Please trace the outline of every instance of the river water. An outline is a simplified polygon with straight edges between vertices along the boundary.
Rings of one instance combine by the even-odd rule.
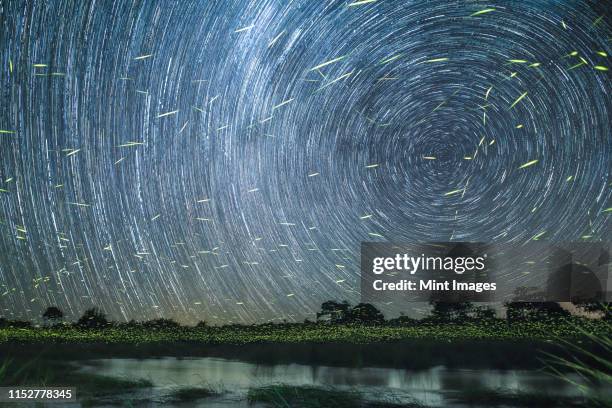
[[[542,371],[532,370],[450,369],[441,366],[422,370],[409,370],[385,368],[355,368],[306,365],[300,364],[263,365],[219,358],[182,358],[167,357],[146,359],[123,359],[117,358],[79,361],[79,370],[112,377],[150,380],[154,385],[153,390],[138,391],[130,397],[138,397],[138,393],[145,393],[154,400],[159,400],[159,406],[174,407],[194,406],[211,407],[247,407],[246,396],[249,388],[278,384],[298,386],[319,386],[359,390],[367,400],[401,403],[417,403],[427,406],[463,406],[448,398],[452,393],[475,389],[482,390],[535,393],[562,396],[579,395],[577,388]],[[178,387],[202,387],[220,391],[220,396],[209,398],[186,404],[163,402],[163,394]],[[154,403],[147,406],[158,406]]]

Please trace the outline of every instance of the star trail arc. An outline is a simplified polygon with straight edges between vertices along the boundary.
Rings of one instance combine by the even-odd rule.
[[[610,117],[610,20],[603,2],[502,1],[485,3],[437,1],[146,1],[1,1],[0,76],[3,101],[0,110],[0,314],[13,318],[35,318],[49,305],[57,305],[72,319],[94,304],[118,320],[170,317],[186,322],[205,320],[215,323],[312,319],[321,302],[330,299],[359,301],[359,244],[363,241],[485,241],[523,243],[532,239],[563,240],[610,239],[611,160]],[[390,315],[400,312],[387,304],[383,309]]]

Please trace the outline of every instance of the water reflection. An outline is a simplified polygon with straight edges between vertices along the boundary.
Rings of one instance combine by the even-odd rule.
[[[447,405],[444,395],[454,391],[481,389],[544,393],[550,395],[578,395],[578,389],[543,372],[524,370],[452,369],[437,367],[419,371],[382,368],[354,368],[302,365],[298,364],[278,365],[262,365],[216,358],[158,358],[154,359],[108,359],[83,362],[81,370],[108,376],[149,379],[157,388],[203,386],[226,390],[235,395],[245,395],[249,388],[281,383],[297,386],[311,385],[318,386],[331,386],[339,388],[356,388],[365,393],[368,399],[376,400],[382,398],[388,400],[390,395],[396,402],[418,402],[429,405]]]

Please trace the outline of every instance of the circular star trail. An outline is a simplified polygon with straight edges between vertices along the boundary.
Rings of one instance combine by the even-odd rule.
[[[523,243],[533,240],[609,240],[611,205],[610,73],[611,31],[606,6],[598,2],[532,1],[467,2],[447,1],[153,1],[0,1],[0,81],[3,101],[0,110],[0,313],[11,318],[35,318],[49,305],[59,305],[71,319],[95,304],[116,320],[170,317],[185,322],[255,322],[312,318],[321,302],[329,299],[359,301],[359,248],[362,241],[471,241]],[[399,312],[390,305],[382,308],[389,315]]]

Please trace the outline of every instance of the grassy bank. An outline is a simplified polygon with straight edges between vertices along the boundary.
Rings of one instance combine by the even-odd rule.
[[[99,329],[82,329],[71,325],[48,328],[17,328],[9,327],[0,329],[0,343],[99,343],[136,344],[194,342],[202,344],[232,344],[237,345],[253,343],[343,343],[362,344],[424,339],[449,341],[460,340],[519,340],[524,339],[545,341],[557,338],[571,338],[579,336],[578,328],[590,333],[606,336],[612,335],[612,325],[604,320],[571,319],[529,322],[518,322],[511,324],[501,320],[494,320],[476,323],[458,324],[422,324],[406,327],[314,324],[272,324],[251,326],[187,327],[183,326],[167,328],[144,327],[136,325],[112,325]]]

